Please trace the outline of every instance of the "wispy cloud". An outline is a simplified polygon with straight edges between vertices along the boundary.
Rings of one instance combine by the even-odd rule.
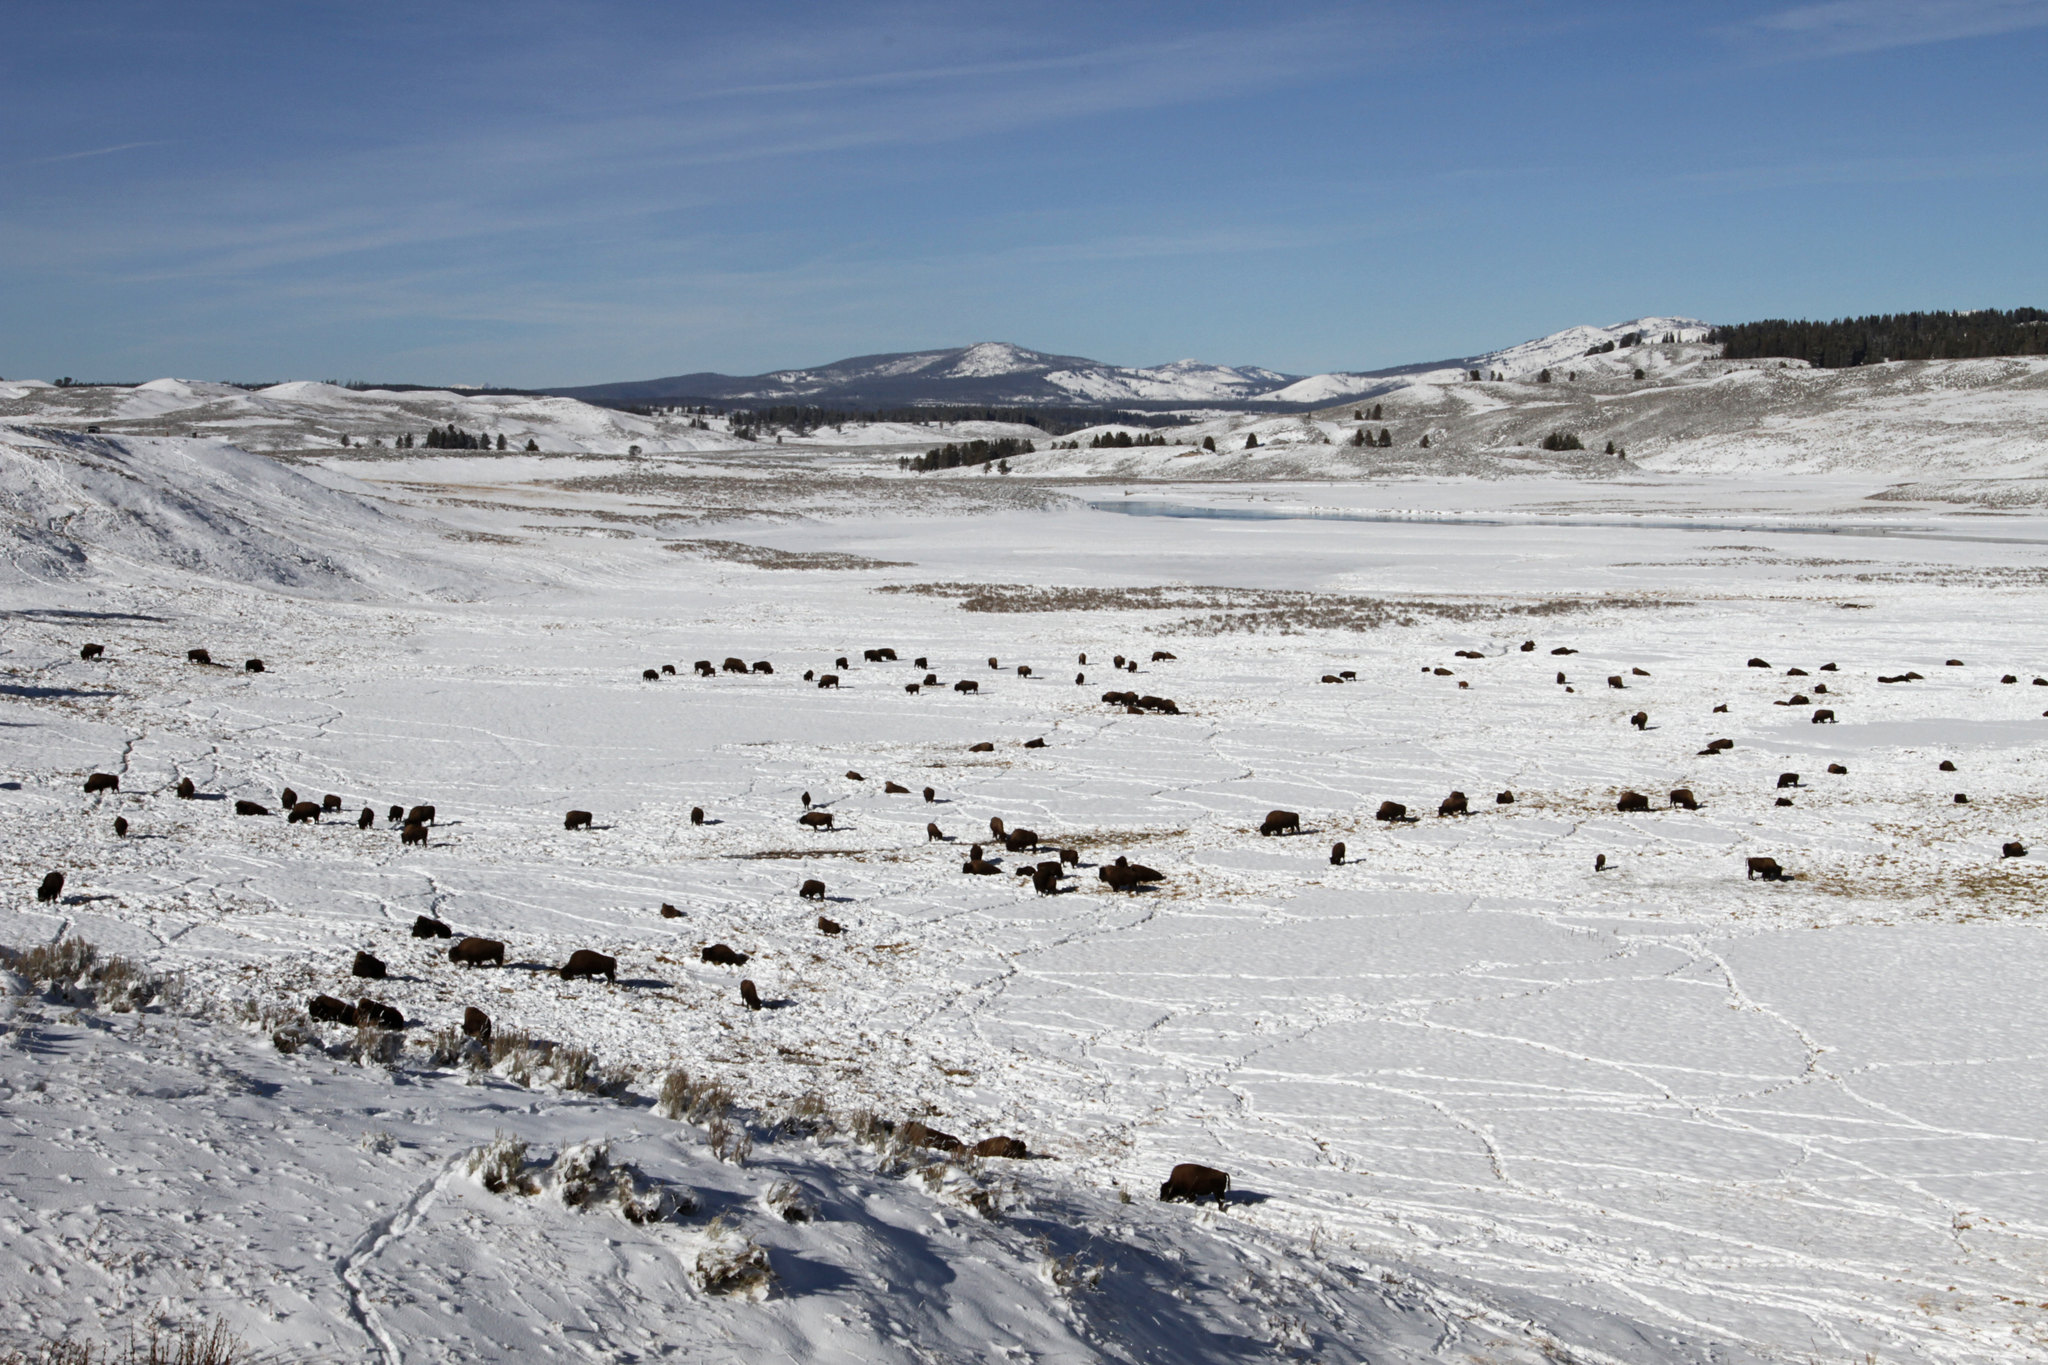
[[[1827,0],[1823,3],[1803,4],[1758,18],[1742,27],[1743,34],[1766,43],[1781,57],[1845,55],[1998,35],[2048,26],[2048,0]]]
[[[24,166],[48,165],[65,162],[105,156],[136,149],[172,145],[172,140],[159,139],[130,142],[31,159],[17,164]]]

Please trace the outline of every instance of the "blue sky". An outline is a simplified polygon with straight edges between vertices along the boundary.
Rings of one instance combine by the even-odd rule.
[[[999,340],[1131,365],[1189,357],[1308,373],[1468,354],[1579,323],[1671,312],[1722,320],[2048,302],[2048,0],[1830,0],[1824,3],[1182,3],[992,4],[258,3],[0,3],[0,376],[345,378],[537,385],[811,365],[855,354]]]

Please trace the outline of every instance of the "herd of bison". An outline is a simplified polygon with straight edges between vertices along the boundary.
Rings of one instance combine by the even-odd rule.
[[[447,960],[464,969],[506,965],[506,944],[478,936],[459,937],[441,920],[419,916],[410,931],[418,939],[452,939]],[[398,1009],[365,996],[352,1003],[321,993],[306,1006],[313,1020],[400,1030],[408,1023]],[[1186,1163],[1175,1166],[1159,1192],[1162,1199],[1226,1201],[1230,1177],[1217,1169]],[[1017,865],[1014,875],[1030,877],[1036,894],[1058,895],[1061,881],[1082,864],[1078,849],[1059,847],[1057,857]],[[1134,893],[1165,878],[1163,873],[1119,856],[1096,867],[1097,878],[1113,892]],[[437,815],[435,805],[392,805],[385,812],[405,846],[425,846]],[[277,797],[288,824],[315,823],[343,811],[343,798],[330,792],[315,802],[286,787]],[[553,973],[562,979],[601,978],[616,984],[617,959],[592,949],[577,949]],[[1128,714],[1181,715],[1173,699],[1114,689],[1102,693],[1100,702]],[[990,841],[1009,853],[1038,852],[1049,846],[1036,831],[990,819]],[[1829,683],[1819,680],[1773,705],[1809,710],[1811,723],[1835,723],[1835,711],[1812,700],[1829,694]],[[692,673],[701,677],[735,674],[774,676],[772,663],[729,657],[717,668],[708,660],[695,661]],[[1263,837],[1303,834],[1299,813],[1275,808],[1256,827]],[[1747,857],[1747,878],[1778,882],[1795,878],[1772,857]],[[720,942],[700,948],[702,962],[744,968],[749,955]],[[1003,870],[977,841],[961,866],[966,875],[999,875]],[[834,829],[833,813],[815,807],[805,791],[798,824],[814,832]],[[466,1007],[461,1030],[480,1042],[488,1042],[493,1025],[483,1010]],[[356,953],[352,975],[369,981],[386,978],[386,965],[367,950]],[[830,672],[804,671],[803,680],[836,690],[851,666],[841,655]],[[1469,797],[1454,790],[1437,805],[1439,819],[1470,816]],[[1404,804],[1382,801],[1373,818],[1391,824],[1417,821]],[[87,795],[121,790],[118,775],[94,771],[83,783]],[[923,656],[912,663],[924,676],[903,686],[911,694],[943,685]],[[1620,813],[1652,811],[1650,796],[1628,789],[1614,803]],[[66,873],[51,871],[38,887],[38,901],[55,902],[62,895]],[[1689,788],[1676,788],[1668,793],[1668,809],[1698,811],[1700,802]],[[1024,1156],[1023,1144],[1005,1137],[976,1155]],[[742,978],[737,994],[749,1011],[764,1008],[754,981]],[[267,817],[272,810],[256,800],[238,799],[232,804],[236,816]],[[566,831],[592,829],[590,811],[570,810],[563,819]],[[1627,690],[1630,678],[1651,676],[1639,667],[1604,678],[1609,689]],[[864,664],[892,664],[899,660],[891,648],[870,648],[863,652]],[[827,893],[823,880],[804,879],[798,896],[823,902]],[[1709,739],[1697,754],[1708,758],[1732,750],[1733,740]],[[1784,772],[1775,781],[1779,791],[1804,787],[1800,773]],[[207,649],[193,648],[185,656],[192,665],[216,668]],[[365,804],[354,821],[362,831],[378,822],[375,808]],[[1883,685],[1924,680],[1911,670],[1876,678]],[[191,800],[200,795],[188,776],[175,784],[175,797]],[[1138,660],[1117,655],[1109,666],[1117,673],[1138,672]],[[678,675],[674,664],[642,670],[643,681]],[[965,1150],[963,1145],[932,1129],[930,1147]],[[104,660],[104,646],[88,642],[79,651],[82,660]],[[1322,675],[1325,685],[1355,682],[1355,670]],[[2002,845],[2003,858],[2025,857],[2025,845],[2013,840]],[[818,932],[836,937],[843,927],[821,914]],[[1639,732],[1650,727],[1649,713],[1638,710],[1628,721]],[[951,840],[935,822],[926,824],[927,842]],[[955,692],[978,693],[978,681],[964,678],[953,683]],[[1346,844],[1337,842],[1330,851],[1333,866],[1346,862]],[[910,788],[887,780],[884,793],[910,796]],[[1514,793],[1501,790],[1493,800],[1498,807],[1515,804]],[[1456,677],[1452,668],[1424,665],[1427,675]],[[1173,653],[1155,649],[1151,663],[1173,663]],[[125,816],[112,822],[117,838],[129,833]],[[265,672],[262,659],[249,658],[244,672]],[[1565,671],[1556,672],[1556,686],[1575,691]],[[702,806],[689,812],[694,826],[706,822]],[[969,752],[992,752],[992,741],[969,745]],[[1458,659],[1484,659],[1481,651],[1459,650]],[[1770,662],[1751,656],[1748,667],[1770,670]],[[924,803],[939,801],[934,787],[922,788]],[[1814,676],[1794,666],[1783,673],[1796,679]],[[1549,653],[1565,657],[1578,651],[1561,645]],[[1828,774],[1846,775],[1846,766],[1831,762]],[[1815,671],[1835,675],[1839,668],[1831,661]],[[664,903],[662,915],[679,918],[681,912]],[[1018,665],[1017,676],[1033,677],[1030,665]],[[1607,869],[1605,854],[1596,857],[1594,871]],[[1538,649],[1533,639],[1518,646],[1521,653]],[[1943,760],[1938,770],[1956,772],[1954,761]],[[1790,807],[1793,798],[1779,794],[1775,804]],[[2020,680],[2008,672],[1999,681],[2011,686]],[[846,780],[866,781],[858,771],[847,771]],[[1968,795],[1958,791],[1952,802],[1967,805]],[[1032,739],[1022,747],[1044,748],[1043,739]],[[1085,686],[1086,672],[1076,672],[1075,684]],[[2048,678],[2034,677],[2033,686],[2048,686]],[[988,669],[1000,669],[999,659],[989,657]]]

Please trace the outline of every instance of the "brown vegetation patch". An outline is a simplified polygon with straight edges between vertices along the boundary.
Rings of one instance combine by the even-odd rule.
[[[737,562],[765,570],[849,570],[915,567],[911,562],[877,559],[852,553],[790,551],[718,539],[694,539],[664,543],[663,548],[676,553],[693,555],[703,558]]]

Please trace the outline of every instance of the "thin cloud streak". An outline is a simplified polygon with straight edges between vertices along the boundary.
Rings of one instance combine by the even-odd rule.
[[[1742,27],[1740,33],[1781,46],[1773,55],[1783,58],[1848,55],[1992,36],[2048,26],[2048,0],[1825,0],[1766,15]]]
[[[78,160],[101,157],[131,150],[153,147],[174,145],[174,140],[161,139],[129,142],[110,146],[38,158],[16,163],[20,167],[48,165]]]

